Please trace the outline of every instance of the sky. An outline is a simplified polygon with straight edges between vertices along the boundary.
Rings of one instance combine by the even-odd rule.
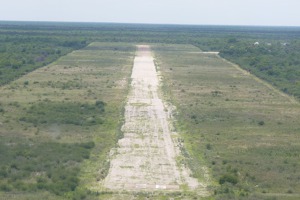
[[[11,21],[48,21],[81,22],[104,22],[127,23],[175,24],[215,25],[249,25],[272,26],[300,26],[300,0],[0,0],[0,20]]]

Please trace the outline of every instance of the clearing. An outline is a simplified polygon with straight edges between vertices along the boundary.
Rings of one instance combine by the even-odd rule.
[[[159,85],[159,81],[149,45],[139,45],[133,68],[132,77],[131,89],[125,109],[125,122],[122,128],[125,137],[118,141],[118,148],[112,151],[112,157],[110,170],[108,175],[104,181],[104,186],[112,190],[122,190],[147,191],[158,190],[175,191],[184,188],[195,189],[197,188],[203,191],[202,194],[206,194],[206,186],[198,182],[197,179],[190,177],[190,170],[177,161],[183,156],[180,155],[178,134],[173,132],[171,122],[171,106],[166,106],[158,94]]]

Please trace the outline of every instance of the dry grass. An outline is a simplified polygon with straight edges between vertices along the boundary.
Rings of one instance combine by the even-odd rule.
[[[80,176],[82,189],[90,184],[105,177],[108,166],[106,159],[108,152],[115,144],[119,135],[119,129],[122,118],[122,110],[127,93],[135,49],[135,45],[119,43],[93,43],[82,50],[75,51],[61,58],[54,63],[34,71],[7,85],[0,88],[0,104],[2,111],[0,114],[0,135],[2,141],[8,141],[12,148],[14,144],[31,145],[43,143],[50,143],[73,144],[92,141],[96,144],[90,154],[89,159],[85,160],[83,164],[75,164],[82,168]],[[72,123],[72,119],[81,116],[81,111],[75,112],[67,109],[79,105],[83,109],[88,106],[93,107],[97,101],[101,101],[105,103],[105,112],[103,113],[96,109],[89,109],[87,119],[82,120],[94,123]],[[28,118],[38,119],[39,116],[43,116],[44,122],[32,123]],[[24,192],[19,195],[14,195],[15,199],[27,198]],[[58,115],[63,116],[67,123],[55,120]],[[47,104],[49,105],[49,109],[64,108],[64,113],[55,110],[47,110]],[[6,163],[2,163],[6,167],[12,158],[6,157]],[[97,122],[96,118],[101,119],[101,124]],[[43,156],[53,156],[50,151],[49,154]],[[40,108],[37,112],[33,108]],[[3,194],[3,198],[10,194]],[[44,195],[40,193],[41,197]]]
[[[203,162],[208,165],[217,187],[220,178],[225,174],[229,174],[237,178],[238,183],[234,185],[227,183],[215,188],[217,195],[230,198],[237,196],[248,198],[255,193],[279,193],[283,194],[292,193],[299,197],[300,190],[299,179],[300,181],[299,158],[300,142],[298,138],[300,127],[300,104],[292,99],[281,94],[275,89],[242,70],[237,70],[237,66],[227,62],[215,55],[209,54],[192,54],[188,51],[195,51],[192,46],[184,45],[157,45],[153,48],[156,55],[156,61],[163,76],[164,83],[163,90],[169,100],[178,107],[177,127],[185,139],[185,145],[188,151],[187,155],[191,158],[189,163],[196,177],[202,178],[200,166]]]
[[[300,188],[299,183],[300,178],[299,161],[300,142],[298,137],[300,129],[300,104],[281,94],[276,90],[213,54],[197,54],[198,49],[190,45],[153,45],[156,57],[156,62],[164,82],[162,89],[165,99],[177,106],[176,124],[175,130],[181,134],[185,148],[180,149],[186,158],[180,158],[179,162],[186,162],[193,171],[193,175],[200,180],[207,179],[204,175],[208,171],[214,186],[210,189],[216,192],[215,199],[299,199]],[[135,48],[132,44],[112,43],[94,43],[88,47],[63,57],[55,63],[35,71],[1,88],[0,105],[0,133],[2,141],[8,141],[6,145],[13,146],[18,140],[29,144],[50,141],[57,143],[69,143],[93,141],[97,144],[91,152],[90,158],[85,160],[81,166],[80,181],[80,189],[97,187],[98,181],[105,178],[109,164],[106,160],[107,153],[120,136],[120,127],[122,120],[121,109],[124,107]],[[106,102],[104,119],[104,123],[91,126],[80,126],[72,124],[33,124],[19,120],[27,114],[31,106],[41,102],[58,102],[68,105],[72,103],[84,103],[92,105],[97,99]],[[197,194],[183,192],[181,193],[125,193],[117,194],[106,193],[100,194],[99,198],[164,199],[198,199]],[[219,185],[219,180],[226,175],[238,179],[236,184],[229,183],[227,178],[225,184]],[[15,199],[25,199],[32,194],[16,194]],[[45,196],[51,199],[53,194],[39,193],[40,197]],[[11,194],[7,193],[0,196],[6,198]],[[201,167],[206,165],[209,169]]]
[[[89,103],[93,103],[98,100],[109,102],[107,107],[108,111],[117,107],[120,109],[120,103],[122,103],[126,94],[126,90],[130,74],[134,50],[134,46],[122,44],[94,43],[85,49],[73,52],[61,58],[56,62],[35,71],[1,88],[1,94],[0,101],[2,106],[6,112],[1,116],[2,128],[2,133],[18,132],[25,127],[30,128],[30,124],[24,124],[16,123],[21,116],[25,115],[25,111],[31,106],[39,102],[63,102],[67,104],[72,102]],[[68,125],[66,129],[72,132],[81,132],[85,129],[71,128]],[[131,51],[121,51],[117,48],[123,46],[129,48]],[[20,134],[34,134],[31,129]],[[74,141],[80,139],[72,136]],[[83,133],[78,137],[83,137]],[[60,139],[64,141],[64,136]],[[9,122],[4,123],[7,119]],[[121,86],[118,82],[122,82]],[[91,131],[87,131],[89,135]],[[39,127],[45,129],[46,127]],[[70,142],[69,138],[67,141]]]

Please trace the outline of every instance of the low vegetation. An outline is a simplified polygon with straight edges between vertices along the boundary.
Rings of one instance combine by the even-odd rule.
[[[24,117],[21,117],[20,120],[26,122],[34,124],[36,126],[39,124],[68,124],[84,126],[100,124],[104,122],[103,121],[100,116],[104,114],[104,104],[102,101],[98,101],[94,104],[88,104],[86,103],[82,104],[78,102],[73,103],[73,102],[68,103],[64,102],[41,102],[31,106],[27,111]]]
[[[172,193],[131,193],[113,194],[98,190],[100,181],[106,176],[109,166],[106,156],[122,135],[120,129],[124,104],[127,94],[136,43],[151,43],[155,52],[157,65],[163,76],[164,83],[162,89],[165,96],[171,103],[177,106],[176,129],[182,136],[182,152],[185,158],[181,160],[190,166],[194,176],[202,180],[207,178],[204,174],[210,174],[210,189],[215,199],[299,199],[299,143],[297,135],[299,131],[299,104],[293,97],[300,98],[299,70],[300,56],[299,28],[265,27],[195,26],[164,25],[105,24],[87,23],[0,22],[0,156],[0,198],[9,199],[70,199],[129,198],[135,199],[152,198],[197,199],[197,194],[184,192]],[[219,51],[221,55],[200,53],[200,49],[204,51]],[[239,65],[245,71],[225,61],[221,57]],[[253,74],[269,83],[263,82],[250,74]],[[276,89],[278,89],[292,96],[287,96]],[[209,168],[199,167],[205,165]]]
[[[191,26],[169,25],[145,25],[123,24],[80,23],[28,22],[0,22],[0,40],[1,44],[0,49],[0,84],[5,84],[31,71],[51,62],[75,49],[79,49],[94,41],[109,42],[150,43],[183,44],[191,44],[199,47],[205,51],[219,51],[220,55],[239,65],[259,77],[269,82],[286,93],[293,95],[299,98],[299,70],[300,66],[299,55],[300,44],[298,27],[253,27],[231,26]]]
[[[97,184],[97,180],[106,176],[109,165],[106,160],[109,150],[115,145],[119,135],[118,130],[122,116],[123,103],[126,97],[128,84],[130,75],[135,47],[128,44],[94,43],[87,47],[64,56],[54,63],[36,70],[2,87],[0,100],[1,104],[0,121],[0,152],[0,198],[11,198],[11,194],[16,199],[32,198],[33,193],[36,199],[45,198],[72,198],[76,199],[86,197],[91,184]],[[94,168],[89,171],[82,170]]]
[[[176,125],[177,130],[183,137],[185,149],[181,149],[186,157],[186,162],[192,170],[195,177],[204,180],[202,167],[205,162],[209,169],[213,183],[211,187],[216,199],[278,199],[298,199],[300,190],[298,182],[300,176],[299,165],[299,144],[296,140],[299,131],[300,107],[299,103],[280,93],[275,89],[268,86],[248,73],[225,61],[216,55],[205,54],[195,47],[188,45],[157,45],[153,48],[156,56],[156,62],[162,73],[164,81],[163,92],[171,103],[175,104],[178,112],[175,116],[177,120]]]
[[[299,82],[300,72],[300,56],[299,52],[300,46],[300,41],[295,39],[289,39],[275,40],[271,38],[262,38],[264,39],[252,40],[237,40],[234,42],[229,42],[221,51],[221,56],[222,56],[238,64],[248,71],[265,80],[269,82],[282,91],[290,95],[292,95],[300,99],[300,86]]]
[[[1,140],[0,147],[1,151],[0,178],[1,176],[0,189],[3,191],[8,192],[12,191],[35,192],[38,190],[46,190],[52,192],[57,195],[61,195],[67,192],[75,190],[79,183],[78,175],[80,170],[80,163],[85,159],[89,159],[90,150],[94,147],[94,143],[92,142],[73,144],[64,144],[53,142],[38,143],[34,141],[29,142],[20,140],[17,141],[11,138],[7,141]]]

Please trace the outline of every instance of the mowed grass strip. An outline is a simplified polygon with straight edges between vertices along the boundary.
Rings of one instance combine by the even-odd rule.
[[[85,183],[95,181],[104,178],[109,166],[106,160],[107,153],[115,144],[120,133],[119,128],[122,115],[123,104],[126,97],[135,49],[135,45],[120,43],[92,43],[87,47],[64,56],[54,63],[36,70],[9,84],[0,88],[0,135],[1,139],[0,146],[1,151],[0,174],[0,196],[12,198],[11,193],[15,199],[25,199],[35,193],[37,199],[44,197],[50,198],[54,195],[65,196],[75,196],[86,195]],[[82,186],[79,193],[78,186]]]
[[[300,165],[299,161],[300,143],[299,135],[300,131],[300,105],[262,83],[258,81],[251,75],[241,70],[237,70],[233,65],[223,60],[216,55],[190,53],[195,51],[195,47],[188,45],[153,45],[156,57],[156,63],[163,77],[163,92],[168,100],[177,107],[176,124],[177,131],[181,134],[184,140],[186,161],[197,178],[203,179],[203,165],[208,166],[214,185],[213,189],[217,199],[225,199],[240,198],[251,199],[255,198],[262,199],[276,198],[283,199],[296,199],[300,197]]]

